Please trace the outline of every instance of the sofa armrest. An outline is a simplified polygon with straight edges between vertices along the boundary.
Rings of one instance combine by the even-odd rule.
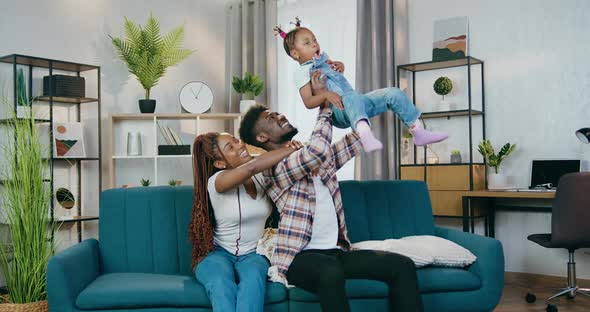
[[[503,248],[501,242],[495,239],[473,234],[451,229],[439,227],[435,227],[435,235],[442,238],[452,241],[472,252],[478,259],[468,267],[469,271],[479,276],[482,283],[482,289],[490,295],[500,299],[504,284],[504,259]]]
[[[56,311],[67,312],[75,310],[75,301],[80,292],[88,285],[98,277],[100,271],[99,264],[99,254],[98,241],[95,239],[88,239],[80,243],[70,247],[53,256],[49,261],[47,269],[47,293],[49,306],[51,311]]]

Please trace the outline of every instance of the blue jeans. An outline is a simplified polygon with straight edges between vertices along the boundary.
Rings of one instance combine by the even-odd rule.
[[[263,311],[266,288],[267,273],[269,264],[265,257],[254,252],[244,255],[236,257],[220,247],[216,247],[214,251],[207,255],[196,267],[195,274],[198,281],[203,284],[206,290],[214,311],[226,312],[237,311],[247,311],[258,312]]]
[[[322,75],[327,77],[326,85],[327,89],[340,95],[342,99],[344,110],[338,109],[331,105],[333,112],[333,125],[339,128],[347,128],[351,127],[355,129],[356,124],[359,120],[366,119],[370,124],[370,118],[390,110],[395,113],[406,126],[412,125],[420,116],[420,111],[410,101],[402,91],[395,87],[379,89],[365,94],[360,94],[354,90],[343,75],[331,68],[327,62],[329,58],[325,51],[319,58],[306,62],[312,64],[311,71],[321,70]]]
[[[334,126],[341,128],[345,128],[352,127],[354,130],[356,123],[360,120],[365,119],[370,123],[370,118],[390,110],[395,113],[406,126],[412,125],[420,116],[420,112],[400,89],[393,87],[375,90],[365,94],[360,94],[355,91],[348,92],[342,95],[342,99],[344,110],[336,109],[332,104]]]

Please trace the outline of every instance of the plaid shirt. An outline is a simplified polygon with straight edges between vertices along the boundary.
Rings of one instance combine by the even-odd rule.
[[[270,184],[268,194],[275,203],[280,213],[280,218],[277,243],[271,262],[272,266],[277,268],[280,275],[284,277],[295,256],[309,243],[312,233],[312,222],[314,214],[316,201],[314,184],[311,178],[312,172],[317,173],[328,188],[332,196],[339,224],[338,245],[345,250],[349,249],[350,245],[343,211],[340,191],[336,173],[344,164],[358,154],[362,149],[358,135],[351,132],[335,144],[331,145],[332,135],[332,125],[331,110],[327,108],[320,111],[315,127],[310,140],[306,146],[283,160],[274,167],[265,172],[265,176]]]

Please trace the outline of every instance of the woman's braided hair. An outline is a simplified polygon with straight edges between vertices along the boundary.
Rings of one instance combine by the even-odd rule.
[[[207,188],[208,184],[208,180],[213,174],[219,170],[214,166],[214,162],[219,159],[217,141],[219,133],[210,132],[196,137],[193,146],[193,164],[194,192],[191,222],[189,228],[189,237],[192,244],[192,266],[193,268],[210,252],[214,250],[213,239],[213,229],[215,225],[215,219]]]

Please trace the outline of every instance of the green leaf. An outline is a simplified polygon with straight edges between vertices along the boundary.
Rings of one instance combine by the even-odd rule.
[[[258,76],[252,74],[248,72],[246,72],[243,79],[234,76],[232,81],[232,85],[235,91],[240,94],[252,94],[253,96],[257,96],[261,94],[264,89],[264,83],[262,79]]]

